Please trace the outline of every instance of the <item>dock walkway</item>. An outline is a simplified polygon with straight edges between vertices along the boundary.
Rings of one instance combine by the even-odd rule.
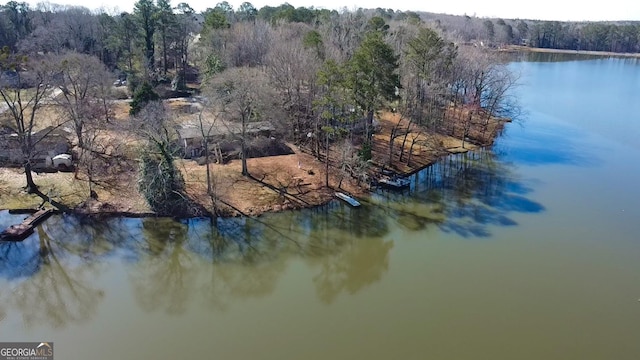
[[[47,218],[53,214],[54,210],[50,209],[42,209],[35,212],[35,213],[24,219],[22,223],[9,226],[9,227],[0,233],[0,240],[5,241],[22,241],[31,234],[36,226],[47,219]]]

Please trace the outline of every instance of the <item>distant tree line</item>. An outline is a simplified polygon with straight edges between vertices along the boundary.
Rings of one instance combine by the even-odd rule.
[[[276,7],[266,6],[258,9],[248,2],[244,2],[235,10],[228,2],[224,1],[198,14],[185,1],[173,7],[168,0],[142,0],[137,2],[132,13],[110,13],[103,11],[94,11],[81,7],[59,5],[43,2],[33,7],[24,2],[10,1],[0,7],[0,47],[7,46],[14,51],[33,52],[59,52],[70,50],[96,56],[109,68],[130,69],[134,64],[133,58],[141,51],[145,54],[147,62],[155,61],[156,49],[160,54],[162,72],[166,73],[169,68],[184,67],[188,60],[186,49],[188,34],[201,32],[206,35],[212,29],[231,28],[235,23],[260,21],[272,25],[283,23],[302,23],[316,27],[331,21],[339,13],[334,10],[295,7],[286,3]],[[368,16],[377,16],[388,22],[393,21],[424,22],[444,33],[446,37],[455,42],[483,41],[492,45],[515,44],[527,44],[533,47],[623,52],[640,52],[640,22],[569,22],[478,18],[465,15],[458,16],[377,8],[357,11]]]
[[[419,15],[428,23],[440,29],[450,37],[460,42],[481,41],[491,46],[496,46],[512,44],[519,45],[526,45],[534,47],[577,50],[604,51],[634,53],[640,52],[640,21],[596,22],[568,22],[513,19],[493,19],[464,16],[425,13]],[[388,16],[392,13],[387,11]]]
[[[600,22],[596,23],[570,23],[550,22],[538,22],[531,28],[530,35],[530,41],[532,46],[544,48],[551,48],[577,50],[608,51],[614,52],[633,53],[640,52],[640,24],[622,24],[604,23]]]
[[[0,44],[3,48],[0,59],[0,91],[12,117],[8,123],[13,131],[22,135],[26,173],[33,155],[28,134],[39,124],[39,104],[49,103],[58,90],[67,123],[73,124],[78,148],[86,148],[87,164],[107,157],[101,149],[100,131],[112,128],[110,102],[116,95],[112,80],[126,81],[133,99],[130,113],[139,138],[148,142],[141,157],[140,172],[149,179],[143,188],[154,193],[146,196],[149,200],[162,191],[168,202],[155,207],[172,206],[183,189],[171,160],[172,117],[164,113],[157,100],[168,96],[156,92],[171,86],[172,91],[202,94],[210,121],[233,121],[240,130],[237,140],[241,143],[242,174],[249,176],[251,169],[247,168],[248,130],[250,122],[270,121],[285,139],[307,148],[320,160],[359,180],[365,181],[372,154],[372,142],[376,119],[382,111],[399,114],[389,146],[389,160],[411,163],[412,149],[406,154],[404,144],[430,146],[414,134],[424,131],[443,132],[466,139],[471,137],[471,121],[487,133],[491,116],[509,116],[514,109],[509,90],[518,79],[488,49],[460,44],[473,38],[497,37],[507,25],[490,25],[485,21],[478,30],[472,26],[478,19],[460,17],[464,32],[458,33],[454,26],[422,14],[381,9],[345,11],[295,7],[287,4],[258,9],[246,1],[236,10],[226,1],[197,14],[186,2],[173,7],[168,0],[137,0],[132,12],[115,13],[42,3],[31,9],[26,3],[9,2],[0,9]],[[403,138],[399,159],[392,149],[395,138]],[[26,83],[28,73],[43,75],[39,83]],[[29,186],[37,192],[37,184],[28,178]],[[39,92],[25,91],[35,84]],[[28,96],[38,96],[30,102],[22,101]],[[87,165],[87,171],[95,173],[93,165]]]

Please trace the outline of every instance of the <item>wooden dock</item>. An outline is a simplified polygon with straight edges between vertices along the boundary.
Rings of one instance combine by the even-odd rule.
[[[24,219],[22,223],[9,226],[9,227],[0,233],[0,240],[5,241],[22,241],[31,234],[36,226],[47,219],[47,218],[53,214],[54,210],[50,209],[42,209],[37,211],[28,217]]]
[[[384,177],[378,181],[378,184],[387,188],[394,189],[398,190],[410,187],[411,182],[410,179],[402,177],[396,176],[392,176],[394,177]]]

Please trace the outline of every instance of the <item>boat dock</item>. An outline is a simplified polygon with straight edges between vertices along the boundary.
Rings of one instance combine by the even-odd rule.
[[[335,195],[338,198],[344,201],[350,205],[354,207],[359,207],[361,204],[354,198],[346,194],[340,192],[336,192]]]
[[[393,189],[401,189],[410,187],[411,181],[407,178],[402,177],[398,176],[395,176],[391,177],[385,177],[379,180],[378,184],[385,187]]]
[[[47,218],[53,214],[54,210],[50,209],[42,209],[37,211],[28,217],[24,219],[22,223],[9,226],[9,227],[0,233],[0,240],[7,241],[19,241],[23,240],[31,234],[36,226],[47,219]]]

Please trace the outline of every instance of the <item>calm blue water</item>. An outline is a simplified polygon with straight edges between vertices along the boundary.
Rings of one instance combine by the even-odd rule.
[[[175,222],[164,219],[115,219],[99,224],[84,224],[73,218],[53,218],[22,244],[0,244],[0,341],[53,341],[60,359],[167,359],[191,357],[234,359],[355,359],[634,359],[640,358],[640,220],[639,200],[640,66],[637,60],[597,59],[580,61],[511,63],[511,67],[523,76],[517,92],[526,116],[510,125],[493,150],[452,157],[414,176],[411,190],[404,193],[380,192],[365,200],[364,207],[355,211],[338,202],[320,208],[265,216],[257,220],[228,218],[212,229],[206,221]],[[21,219],[0,211],[0,226]],[[43,244],[51,249],[45,256],[38,252]]]

